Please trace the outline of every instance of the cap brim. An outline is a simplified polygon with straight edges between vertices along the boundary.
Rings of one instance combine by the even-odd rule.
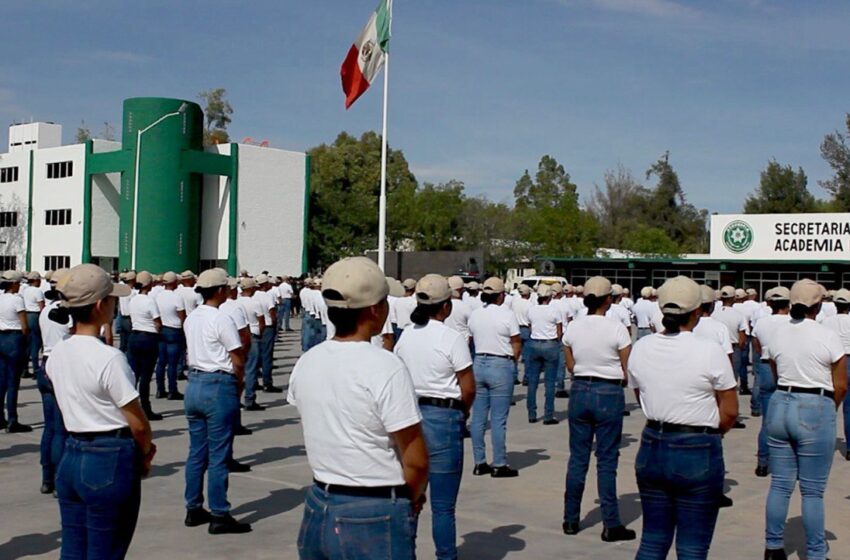
[[[113,284],[112,290],[109,295],[116,297],[124,297],[128,296],[133,292],[130,286],[126,284]]]

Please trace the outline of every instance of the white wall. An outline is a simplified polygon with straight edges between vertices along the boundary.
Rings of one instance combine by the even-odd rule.
[[[16,266],[20,271],[26,268],[27,227],[29,196],[29,167],[30,153],[21,151],[16,153],[0,154],[0,167],[18,167],[18,181],[9,183],[0,183],[0,210],[5,212],[14,211],[18,212],[18,227],[0,227],[0,256],[16,256]]]
[[[9,126],[9,152],[11,153],[36,150],[37,149],[58,147],[62,145],[61,139],[62,133],[62,126],[54,123],[47,123],[38,122],[14,125]]]
[[[93,257],[118,257],[119,245],[120,178],[121,173],[92,175],[92,224],[91,251]],[[117,142],[95,139],[93,143],[92,152],[97,153],[121,150],[121,143]]]
[[[230,188],[230,179],[224,176],[205,175],[203,179],[201,226],[200,260],[227,260],[229,248],[229,225],[230,208],[229,204]],[[206,151],[223,155],[230,155],[231,151],[230,143],[206,147]]]

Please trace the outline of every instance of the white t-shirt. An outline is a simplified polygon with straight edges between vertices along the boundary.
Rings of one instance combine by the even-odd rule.
[[[203,304],[203,297],[195,291],[194,287],[191,287],[180,285],[174,290],[179,294],[183,301],[183,307],[186,312],[187,316],[198,306]]]
[[[392,353],[377,348],[366,342],[343,342],[332,340],[316,346],[304,354],[297,362],[290,377],[287,401],[296,406],[301,416],[304,440],[308,459],[314,478],[328,484],[368,487],[404,484],[403,468],[390,434],[419,423],[421,418],[411,378],[400,359]]]
[[[380,349],[384,349],[384,335],[390,335],[394,334],[391,321],[388,315],[387,320],[386,320],[382,329],[381,333],[372,337],[371,340],[372,345]],[[333,330],[335,336],[335,328],[333,324],[329,322],[329,331],[327,339],[331,339],[334,337],[330,335],[330,331]]]
[[[760,305],[754,312],[751,318],[750,323],[754,330],[757,323],[763,318],[772,315],[773,311],[768,305]]]
[[[575,377],[589,376],[620,380],[624,379],[623,369],[620,361],[619,352],[631,345],[631,337],[626,328],[618,321],[608,317],[596,315],[589,315],[570,322],[567,326],[562,341],[564,345],[570,347],[576,363],[573,372]]]
[[[527,328],[529,325],[528,311],[532,306],[530,299],[519,297],[512,299],[512,309],[519,325]]]
[[[638,328],[650,328],[653,316],[658,312],[658,306],[650,300],[641,298],[633,306],[632,311],[635,317],[636,324]]]
[[[613,318],[622,324],[627,329],[631,327],[632,322],[630,312],[623,306],[617,303],[613,303],[606,313],[606,317]]]
[[[833,316],[837,315],[837,308],[834,302],[823,302],[821,306],[821,310],[816,317],[817,322],[822,322],[826,319]]]
[[[460,399],[461,393],[456,373],[472,366],[472,361],[467,340],[457,332],[438,321],[431,320],[424,326],[413,325],[407,329],[393,350],[409,370],[417,396]]]
[[[719,344],[700,337],[690,332],[682,332],[674,335],[658,334],[644,337],[635,344],[628,361],[629,387],[640,390],[641,407],[647,419],[670,423],[718,428],[720,419],[715,392],[734,389],[736,384],[730,361]]]
[[[825,327],[837,333],[845,350],[845,354],[850,354],[850,315],[846,314],[838,314],[827,317],[820,323]]]
[[[805,319],[801,321],[792,320],[776,327],[771,335],[770,356],[776,362],[779,385],[834,390],[831,366],[846,354],[838,334],[813,320]]]
[[[129,296],[120,297],[118,302],[119,308],[119,313],[121,316],[128,317],[130,316],[130,312],[129,308],[130,302],[134,296],[138,294],[138,292],[135,288],[131,288],[131,292]]]
[[[744,315],[739,311],[731,307],[726,306],[722,306],[715,311],[711,316],[713,318],[724,324],[728,330],[732,344],[738,344],[740,331],[748,332],[748,322]]]
[[[480,308],[484,305],[481,299],[481,294],[480,292],[474,296],[465,291],[462,296],[463,301],[467,303],[473,311]]]
[[[274,300],[270,293],[258,290],[253,294],[252,298],[259,303],[263,311],[266,326],[271,326],[272,322],[271,311],[275,306]]]
[[[154,333],[158,332],[154,321],[160,318],[160,313],[154,298],[148,294],[137,294],[131,301],[129,305],[132,328],[135,331]]]
[[[160,292],[164,290],[164,286],[160,285],[156,285],[151,288],[150,293],[151,297],[155,298]]]
[[[471,310],[467,304],[460,299],[452,299],[452,310],[450,315],[445,319],[444,324],[462,335],[466,341],[470,335],[468,326],[468,322]]]
[[[201,305],[187,318],[184,327],[186,336],[187,354],[187,362],[190,367],[206,372],[212,372],[221,371],[229,373],[233,373],[233,366],[228,352],[241,348],[241,343],[237,329],[232,319],[228,315],[216,308],[206,305]]]
[[[772,336],[778,326],[782,324],[790,322],[791,318],[788,314],[778,314],[765,317],[758,321],[753,330],[753,336],[757,338],[761,346],[761,356],[762,360],[767,360],[771,359],[770,347],[772,346]]]
[[[57,323],[49,318],[49,312],[53,309],[59,306],[59,301],[49,301],[39,315],[39,325],[41,332],[43,347],[43,356],[49,356],[54,346],[70,336],[70,331],[73,324],[73,320],[69,318],[68,323],[64,325]]]
[[[23,299],[19,294],[8,293],[0,294],[0,330],[23,330],[19,316],[20,311],[25,311],[25,307]]]
[[[305,286],[300,289],[299,294],[299,300],[300,298],[302,308],[308,313],[312,314],[312,305],[311,300],[312,294],[310,289]]]
[[[513,352],[510,341],[511,337],[519,335],[519,326],[514,313],[508,308],[494,304],[490,304],[472,311],[469,322],[469,328],[474,341],[476,353],[513,357]]]
[[[182,324],[179,317],[178,312],[185,311],[183,298],[174,290],[162,290],[155,298],[156,304],[159,311],[161,320],[163,327],[175,328],[176,329],[182,328]]]
[[[39,304],[44,302],[44,295],[40,287],[30,286],[22,286],[21,290],[26,312],[40,312],[41,310]]]
[[[60,342],[54,346],[46,365],[46,372],[53,384],[57,403],[61,411],[66,429],[70,432],[98,432],[115,430],[127,427],[128,423],[120,409],[139,397],[135,387],[135,377],[124,354],[118,349],[107,345],[93,336],[75,335]]]
[[[563,319],[561,309],[552,302],[546,305],[537,305],[529,308],[527,314],[530,327],[530,338],[534,340],[552,340],[558,338],[557,330],[557,326],[563,324]]]
[[[284,282],[278,286],[278,292],[281,299],[292,299],[294,292],[292,287],[288,282]]]
[[[395,312],[396,324],[399,329],[404,329],[412,325],[411,319],[410,318],[417,305],[417,302],[415,296],[406,296],[401,298],[398,298],[395,304]]]
[[[242,295],[236,301],[241,305],[245,312],[246,317],[252,336],[260,336],[260,328],[259,317],[265,317],[265,312],[262,305],[259,300]]]
[[[733,304],[732,308],[736,310],[743,315],[748,324],[751,321],[753,314],[758,308],[758,303],[752,300],[747,300],[740,303]],[[749,334],[749,329],[746,333]]]
[[[722,323],[710,317],[701,317],[693,332],[695,335],[717,342],[721,346],[726,354],[731,354],[733,351],[728,328]]]
[[[220,305],[219,310],[226,314],[232,319],[238,330],[240,330],[249,327],[249,322],[244,308],[235,299],[228,299]]]

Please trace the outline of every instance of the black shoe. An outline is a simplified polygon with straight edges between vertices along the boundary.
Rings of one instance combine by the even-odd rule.
[[[262,389],[262,385],[258,382],[257,381],[254,385],[254,390],[257,391],[261,390]]]
[[[850,451],[847,451],[845,454],[845,460],[850,461]]]
[[[156,390],[155,397],[157,399],[161,399],[166,398],[167,395],[165,391]]]
[[[626,416],[630,416],[630,411],[626,410],[624,410],[623,414],[624,418]]]
[[[635,531],[628,529],[624,526],[619,526],[603,529],[601,536],[602,541],[607,542],[630,541],[635,540],[636,536]]]
[[[746,427],[747,426],[743,423],[737,420],[733,426],[734,429],[745,429]]]
[[[241,463],[234,459],[232,459],[227,462],[227,467],[229,472],[235,473],[239,473],[250,472],[252,469],[250,465]]]
[[[518,471],[506,465],[493,468],[490,476],[494,478],[512,478],[518,476]]]
[[[750,416],[756,418],[761,417],[762,415],[760,411],[751,411]]]
[[[185,381],[189,379],[188,378],[185,373],[179,373],[177,377],[177,380],[181,381]]]
[[[568,390],[562,389],[556,391],[555,396],[557,398],[569,398],[570,395]]]
[[[488,464],[486,463],[476,464],[473,470],[473,476],[481,476],[485,475],[492,474],[493,468]]]
[[[237,436],[243,436],[252,435],[253,431],[250,429],[242,425],[238,425],[234,430],[234,435]]]
[[[43,494],[51,494],[54,492],[55,486],[54,488],[54,483],[49,481],[44,481],[46,482],[43,482],[40,488],[40,493]]]
[[[559,424],[559,420],[558,420],[554,418],[549,418],[551,419],[545,419],[543,422],[544,425],[555,425]]]
[[[521,385],[524,386],[528,386],[528,381],[527,379],[523,379],[521,382]]]
[[[16,421],[11,423],[5,428],[7,433],[27,433],[32,431],[32,427],[28,425],[22,424]]]
[[[241,534],[251,532],[252,529],[250,524],[236,521],[229,513],[223,516],[218,516],[212,515],[209,525],[208,532],[211,534]]]
[[[719,507],[721,508],[725,508],[732,507],[733,505],[733,500],[727,496],[723,494],[719,500]]]
[[[5,419],[1,419],[3,420],[0,420],[0,429],[1,429],[5,430],[8,425],[7,421]]]
[[[580,530],[578,522],[563,522],[562,527],[564,534],[569,535],[576,535]]]
[[[742,388],[739,390],[739,394],[743,396],[747,396],[752,395],[752,393],[750,389],[748,388]]]
[[[267,393],[282,393],[284,389],[271,385],[267,385],[263,387],[263,391]]]
[[[539,422],[539,418],[529,418],[528,420],[530,424],[533,424]]]
[[[764,560],[787,560],[787,556],[784,549],[765,549]]]
[[[244,409],[248,411],[263,411],[267,408],[255,402],[253,402],[250,404],[245,406]]]
[[[766,465],[758,465],[756,469],[755,470],[755,475],[758,477],[767,477],[768,475],[768,466]]]
[[[144,409],[145,414],[149,421],[159,421],[163,420],[163,416],[160,414],[153,412],[151,409],[147,408],[149,409]]]
[[[519,385],[522,383],[517,379],[514,380],[514,385]]]
[[[167,399],[167,400],[176,401],[180,401],[184,400],[184,395],[177,391],[178,392],[169,393]]]
[[[187,527],[195,527],[210,523],[212,516],[210,512],[201,507],[198,508],[188,509],[185,517],[184,524]]]
[[[516,406],[517,403],[514,401],[512,401],[510,405],[511,406]]]

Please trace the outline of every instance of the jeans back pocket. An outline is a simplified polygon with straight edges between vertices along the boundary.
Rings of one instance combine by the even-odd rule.
[[[80,478],[83,485],[92,490],[101,490],[113,484],[115,479],[120,452],[120,448],[114,447],[89,447],[82,451],[82,457],[80,465]]]
[[[392,515],[387,515],[360,518],[336,517],[335,531],[339,539],[340,552],[343,560],[390,560],[392,556]]]

